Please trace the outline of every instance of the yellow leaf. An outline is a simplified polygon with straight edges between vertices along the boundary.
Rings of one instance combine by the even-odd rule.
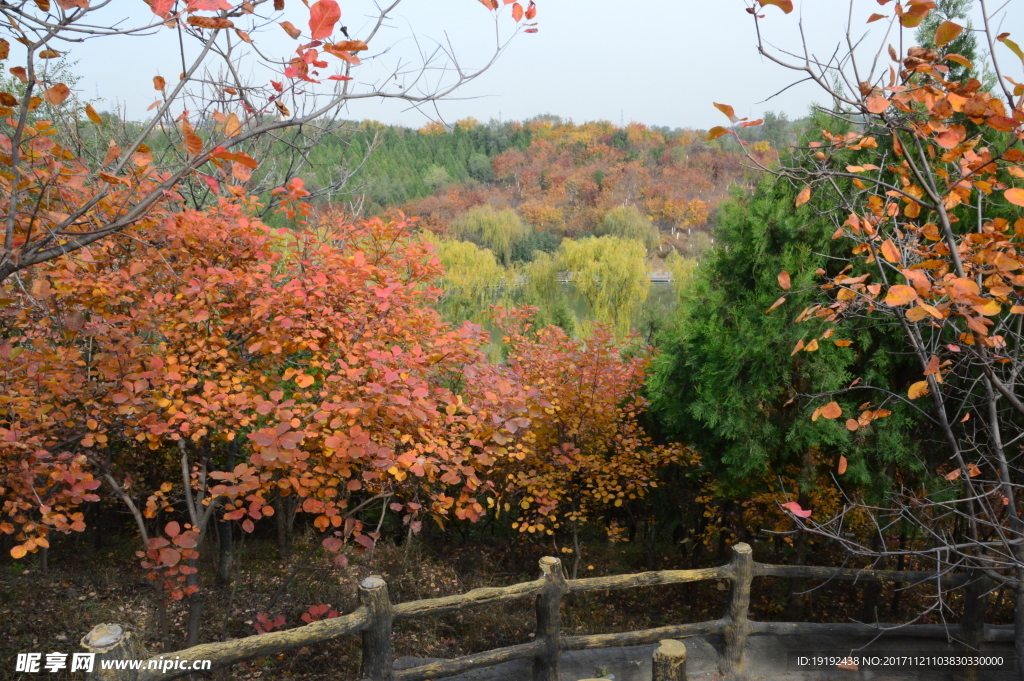
[[[812,339],[806,346],[804,349],[805,352],[813,352],[819,350],[819,344],[817,339]]]
[[[102,117],[98,114],[91,104],[86,104],[85,110],[86,114],[90,121],[98,125],[102,125],[103,121]]]
[[[908,397],[911,399],[916,399],[930,393],[927,380],[919,381],[911,385],[908,391]]]
[[[238,117],[235,113],[230,113],[227,117],[225,124],[225,134],[229,137],[235,137],[241,132],[241,124]]]

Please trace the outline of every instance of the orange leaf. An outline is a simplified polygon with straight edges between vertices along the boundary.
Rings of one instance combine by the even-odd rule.
[[[888,291],[884,302],[890,306],[900,306],[905,305],[917,299],[918,295],[913,287],[905,285],[892,285]]]
[[[935,32],[934,41],[936,47],[939,48],[943,47],[959,36],[963,32],[964,27],[951,21],[946,21],[939,25]]]
[[[860,425],[856,419],[851,419],[846,420],[846,427],[849,431],[854,432],[859,429]]]
[[[810,200],[811,194],[811,187],[808,185],[803,188],[798,195],[795,202],[795,206],[800,206],[806,203]]]
[[[902,262],[902,257],[898,249],[892,241],[891,239],[886,239],[881,246],[881,251],[884,258],[891,263]]]
[[[789,273],[783,269],[777,276],[778,281],[780,286],[785,290],[789,290],[791,287],[791,279]]]
[[[62,83],[58,83],[44,91],[44,97],[49,104],[54,105],[58,105],[65,101],[70,96],[71,92],[67,85]]]
[[[886,18],[886,15],[878,14],[876,13],[871,15],[868,19],[866,23],[870,23]]]
[[[936,136],[935,141],[942,147],[946,149],[952,149],[961,143],[966,139],[966,130],[964,126],[958,125],[954,125],[944,132]]]
[[[953,481],[959,478],[961,474],[961,469],[955,469],[946,475],[945,478],[950,481]]]
[[[184,137],[185,141],[185,146],[188,153],[192,155],[197,155],[202,152],[203,146],[203,141],[199,136],[193,133],[186,133]]]
[[[847,347],[853,344],[851,340],[836,339],[834,342],[837,347]]]
[[[298,39],[301,35],[301,31],[294,26],[291,22],[286,21],[284,22],[280,22],[281,27],[287,32],[290,37],[294,39]]]
[[[780,8],[784,13],[788,14],[793,11],[793,5],[792,0],[759,0],[760,5],[763,7],[767,5],[772,5]]]
[[[771,312],[786,302],[786,296],[781,297],[771,306],[765,311],[766,314]]]
[[[838,418],[842,415],[842,409],[835,401],[831,401],[822,408],[821,415],[823,417],[830,420]]]
[[[837,471],[839,475],[843,475],[847,470],[848,466],[848,462],[845,456],[840,455],[839,462],[838,466]]]
[[[739,119],[735,115],[734,108],[729,105],[716,103],[712,103],[716,108],[723,113],[729,118],[731,122],[736,123]]]
[[[20,559],[24,557],[28,552],[24,545],[14,546],[10,551],[10,555],[15,559]]]
[[[1024,207],[1024,189],[1020,188],[1011,188],[1004,191],[1004,196],[1008,202],[1021,207]]]
[[[813,352],[819,350],[819,344],[817,339],[812,339],[806,346],[804,349],[805,352]]]
[[[523,15],[523,7],[517,2],[512,5],[512,17],[514,21],[518,22],[522,19]]]
[[[868,99],[866,103],[868,111],[873,114],[880,114],[890,107],[890,102],[885,97],[879,96],[873,96]]]
[[[153,78],[154,89],[161,91],[165,90],[166,83],[165,79],[161,76],[158,75]]]
[[[803,349],[805,345],[803,339],[800,339],[795,346],[792,352],[791,351],[791,356],[793,356],[798,352]]]

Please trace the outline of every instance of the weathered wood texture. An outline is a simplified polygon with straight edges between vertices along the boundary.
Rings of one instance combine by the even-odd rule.
[[[628,632],[579,636],[567,636],[562,638],[562,650],[579,650],[644,645],[656,643],[667,638],[681,638],[704,635],[723,634],[728,624],[727,620],[721,619],[713,621],[666,626],[652,629]]]
[[[99,624],[81,639],[80,644],[87,652],[96,653],[93,672],[87,677],[101,681],[134,681],[139,677],[135,670],[103,670],[101,662],[107,660],[127,660],[146,659],[149,655],[131,631],[117,624]]]
[[[804,578],[828,580],[834,579],[860,581],[890,581],[898,583],[925,584],[934,584],[940,582],[945,586],[952,587],[961,586],[969,581],[969,576],[947,574],[940,577],[933,573],[917,571],[875,570],[865,569],[763,564],[757,563],[755,567],[755,576],[793,578]]]
[[[721,671],[724,677],[738,681],[745,678],[743,654],[747,637],[750,631],[750,623],[748,619],[752,579],[754,575],[754,565],[751,547],[745,543],[734,544],[732,559],[729,565],[731,585],[730,594],[726,619],[728,623],[724,629],[725,649],[721,659]]]
[[[475,589],[460,595],[422,600],[394,605],[394,616],[396,620],[432,615],[438,615],[486,605],[492,605],[503,602],[520,599],[540,594],[546,583],[543,578],[532,582],[521,583],[507,587],[483,588]]]
[[[276,631],[229,641],[197,645],[188,649],[174,652],[174,656],[186,660],[212,660],[212,669],[217,669],[245,660],[271,655],[295,648],[316,644],[361,631],[369,621],[366,608],[361,607],[351,614],[327,620],[323,620],[290,630]],[[163,673],[158,670],[143,671],[138,674],[138,681],[165,681],[187,675],[188,671]],[[121,681],[128,681],[128,677],[116,677]]]
[[[590,578],[571,580],[567,582],[570,593],[600,590],[613,590],[637,587],[682,583],[726,578],[730,572],[727,565],[718,567],[689,570],[670,570]]]
[[[385,580],[378,576],[369,576],[359,586],[359,596],[362,606],[367,609],[369,621],[362,633],[362,653],[361,676],[367,681],[393,681],[393,661],[392,638],[393,613]]]
[[[660,642],[659,647],[653,655],[652,666],[652,681],[687,681],[686,663],[687,659],[687,650],[685,644],[678,640],[668,639]]]
[[[372,681],[414,681],[438,678],[515,659],[534,657],[534,678],[540,681],[554,681],[558,676],[558,659],[561,651],[656,643],[660,640],[721,633],[727,642],[721,670],[733,678],[742,678],[744,641],[751,632],[785,635],[833,634],[872,635],[889,628],[903,636],[944,637],[951,631],[960,636],[961,626],[923,625],[906,626],[888,625],[750,622],[748,618],[752,578],[761,577],[825,579],[931,584],[953,587],[972,583],[971,575],[906,572],[754,563],[749,545],[737,544],[728,565],[694,570],[670,570],[565,581],[558,558],[542,558],[540,579],[507,587],[475,589],[464,594],[391,605],[386,584],[380,577],[366,579],[360,588],[361,606],[351,614],[283,631],[272,632],[224,642],[198,645],[172,654],[181,660],[211,660],[213,670],[243,661],[362,632],[364,657],[361,676]],[[583,636],[562,636],[560,606],[565,594],[662,585],[729,578],[732,586],[727,613],[719,620],[662,627],[641,631]],[[533,642],[439,662],[399,672],[392,672],[391,628],[394,620],[436,615],[536,596],[537,632]],[[982,620],[987,589],[980,582],[969,589],[962,629],[964,638],[980,642],[1013,641],[1013,628],[985,625]],[[166,681],[186,675],[187,671],[141,670],[136,674],[122,670],[108,681]],[[143,652],[131,653],[141,660]]]
[[[537,596],[536,607],[537,624],[535,641],[543,643],[534,659],[533,674],[534,681],[559,681],[559,662],[561,650],[561,603],[568,589],[562,570],[561,561],[553,557],[542,557],[539,562],[545,584],[541,593]]]
[[[543,641],[534,641],[529,643],[497,649],[481,653],[432,663],[394,673],[395,681],[425,681],[463,673],[472,670],[491,666],[510,661],[535,657],[543,647]]]

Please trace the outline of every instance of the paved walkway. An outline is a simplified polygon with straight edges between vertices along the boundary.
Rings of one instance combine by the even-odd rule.
[[[857,650],[868,641],[828,636],[791,636],[753,635],[748,640],[745,652],[749,681],[960,681],[966,678],[961,671],[943,667],[846,670],[802,671],[796,667],[796,659],[801,655],[923,655],[963,654],[961,649],[944,641],[894,637],[876,642],[866,649]],[[651,658],[656,645],[567,652],[562,654],[560,668],[561,681],[574,681],[599,676],[598,672],[611,673],[616,681],[651,681]],[[688,651],[688,673],[690,681],[725,681],[717,672],[721,647],[721,636],[684,638]],[[448,681],[532,681],[531,660],[519,660],[486,669],[477,670],[453,677]],[[978,681],[1017,681],[1012,670],[1013,649],[1011,644],[987,644],[981,655],[1000,656],[1011,662],[1003,668],[979,669]],[[399,658],[395,666],[404,669],[431,661],[418,658]]]

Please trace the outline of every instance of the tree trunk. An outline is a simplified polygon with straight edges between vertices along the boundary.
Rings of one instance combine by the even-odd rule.
[[[232,580],[233,556],[233,530],[232,521],[224,521],[222,520],[217,522],[218,545],[219,550],[216,583],[220,586],[226,586],[230,584]]]

